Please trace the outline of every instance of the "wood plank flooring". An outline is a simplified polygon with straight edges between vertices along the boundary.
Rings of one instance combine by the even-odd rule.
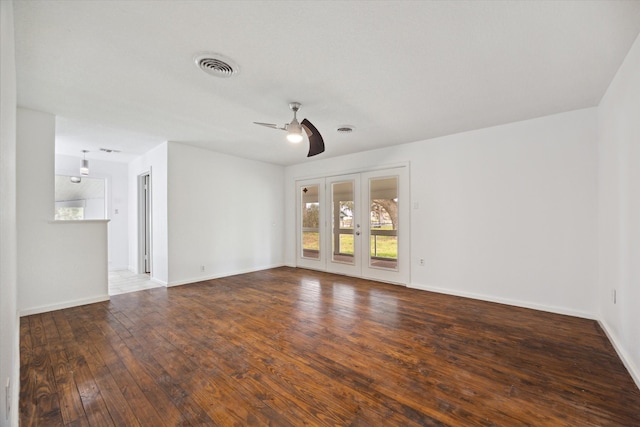
[[[412,426],[640,426],[640,393],[597,322],[300,269],[280,268],[171,288],[158,288],[111,297],[111,301],[21,318],[21,373],[20,416],[21,426],[91,426],[264,425],[287,426],[313,425]]]

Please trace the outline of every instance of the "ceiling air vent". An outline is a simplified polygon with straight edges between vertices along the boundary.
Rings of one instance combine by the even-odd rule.
[[[352,133],[355,129],[355,127],[351,125],[342,125],[337,127],[337,132],[341,134],[345,134]]]
[[[100,148],[100,151],[108,153],[120,153],[120,150],[113,149],[107,148]]]
[[[211,53],[203,53],[198,55],[194,58],[196,65],[202,70],[208,74],[218,77],[227,78],[239,73],[239,67],[231,59],[219,54]]]

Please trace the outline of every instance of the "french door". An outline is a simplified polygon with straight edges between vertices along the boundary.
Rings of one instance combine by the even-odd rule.
[[[327,254],[327,269],[332,272],[357,276],[361,275],[360,245],[362,234],[362,227],[360,223],[360,204],[356,203],[360,195],[360,174],[326,177],[325,185],[328,201],[326,208],[327,232],[328,241],[326,246]]]
[[[323,230],[325,222],[325,214],[324,210],[325,202],[325,187],[324,179],[301,181],[296,182],[297,194],[297,265],[301,267],[322,270],[326,270],[326,264],[325,255],[321,249],[325,244],[325,238]]]
[[[407,167],[400,167],[391,169],[322,178],[297,182],[298,202],[297,264],[302,267],[312,268],[342,274],[404,284],[409,283],[409,196]]]

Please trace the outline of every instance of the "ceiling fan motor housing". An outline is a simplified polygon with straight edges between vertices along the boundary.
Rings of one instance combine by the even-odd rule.
[[[300,109],[301,105],[299,102],[292,102],[290,103],[289,104],[289,108],[295,113]]]

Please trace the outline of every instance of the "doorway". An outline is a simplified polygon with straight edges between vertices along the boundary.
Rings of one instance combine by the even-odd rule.
[[[152,229],[151,206],[151,174],[148,172],[138,176],[138,270],[139,274],[150,274],[152,266],[151,264],[152,256],[151,257],[152,248],[151,241]]]
[[[297,266],[406,285],[409,281],[410,258],[409,253],[409,197],[408,166],[344,175],[339,175],[297,182]]]

